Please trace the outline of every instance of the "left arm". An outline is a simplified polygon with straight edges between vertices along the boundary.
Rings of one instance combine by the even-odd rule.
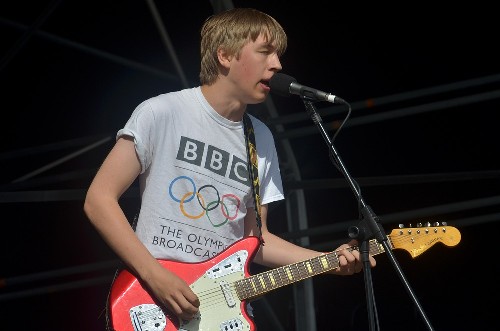
[[[282,266],[302,261],[319,256],[323,253],[299,246],[281,238],[268,231],[267,224],[268,205],[261,205],[262,235],[264,243],[257,253],[254,259],[256,263],[273,268]],[[336,250],[339,257],[339,267],[329,273],[340,275],[350,275],[358,272],[362,270],[362,263],[359,252],[355,250],[351,252],[345,249],[357,244],[358,243],[354,240],[340,246]],[[256,224],[256,217],[254,208],[248,208],[245,220],[245,236],[258,235],[259,231]],[[376,263],[374,258],[370,255],[370,263],[373,268]]]

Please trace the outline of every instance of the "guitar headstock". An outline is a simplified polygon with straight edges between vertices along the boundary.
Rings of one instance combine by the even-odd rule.
[[[449,226],[444,222],[440,224],[438,223],[431,224],[427,222],[424,226],[418,222],[417,227],[410,227],[406,228],[401,225],[398,229],[393,229],[388,237],[389,237],[394,249],[404,249],[410,253],[413,258],[417,257],[435,244],[440,242],[448,246],[455,246],[461,241],[461,234],[455,227]]]

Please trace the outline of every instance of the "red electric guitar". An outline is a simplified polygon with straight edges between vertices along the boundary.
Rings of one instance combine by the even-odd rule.
[[[259,297],[270,291],[337,268],[339,264],[337,252],[333,252],[300,262],[274,269],[254,275],[249,274],[248,267],[259,248],[259,239],[255,237],[247,237],[235,243],[213,258],[199,263],[186,263],[163,260],[158,260],[162,265],[175,273],[189,284],[200,300],[199,312],[195,318],[189,321],[182,321],[163,307],[159,306],[131,273],[126,270],[121,270],[112,284],[109,300],[108,316],[112,330],[121,331],[226,331],[255,330],[255,325],[246,310],[246,302]],[[387,238],[392,249],[405,249],[415,258],[440,241],[448,246],[456,246],[461,239],[461,234],[456,228],[445,225],[394,229]],[[376,255],[384,252],[384,247],[375,240],[370,240],[370,255]],[[350,250],[359,249],[351,246]]]

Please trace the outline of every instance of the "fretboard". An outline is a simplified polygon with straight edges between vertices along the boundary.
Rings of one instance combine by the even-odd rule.
[[[254,299],[270,291],[332,270],[339,266],[339,258],[337,252],[333,251],[310,259],[281,267],[261,273],[239,280],[234,283],[237,294],[240,300]],[[369,241],[369,255],[376,255],[384,252],[384,247],[374,239]],[[359,247],[350,247],[349,250],[359,250]]]

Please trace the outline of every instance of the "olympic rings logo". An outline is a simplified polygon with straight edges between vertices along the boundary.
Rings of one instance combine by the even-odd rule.
[[[195,183],[192,178],[185,176],[180,176],[171,181],[169,188],[169,194],[172,199],[180,204],[180,210],[187,218],[195,220],[200,218],[204,215],[206,215],[211,224],[215,227],[221,226],[237,218],[240,205],[240,200],[235,194],[225,194],[221,197],[218,190],[212,185],[204,185],[197,189]],[[174,185],[180,180],[187,180],[191,185],[193,190],[189,190],[179,198],[174,195]],[[185,207],[187,203],[192,202],[196,196],[199,205],[202,209],[200,213],[194,215],[187,212]],[[220,211],[225,219],[219,222],[214,222],[210,216],[220,205]],[[215,196],[217,198],[207,204],[202,193],[205,193],[205,196]],[[229,215],[230,213],[228,206],[229,204],[235,206],[233,213],[235,215]]]

